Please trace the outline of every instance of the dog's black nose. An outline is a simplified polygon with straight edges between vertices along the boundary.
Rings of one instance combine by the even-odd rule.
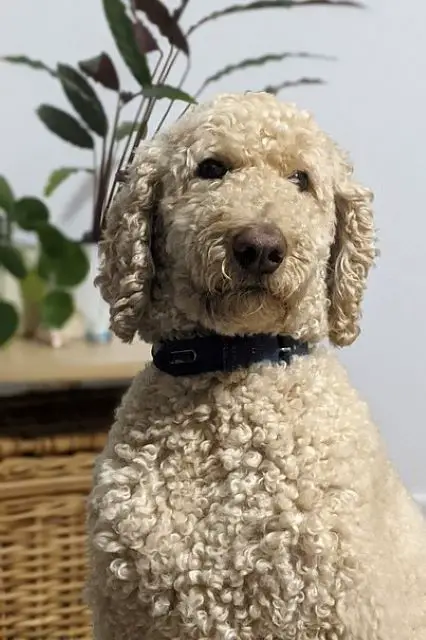
[[[270,274],[276,271],[285,258],[286,248],[286,242],[284,236],[278,227],[272,224],[262,224],[245,229],[239,233],[234,237],[232,247],[235,258],[240,266],[246,271],[256,275]]]

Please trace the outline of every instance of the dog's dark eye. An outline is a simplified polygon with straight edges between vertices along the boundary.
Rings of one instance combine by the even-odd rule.
[[[201,162],[200,163],[197,168],[196,175],[202,179],[211,180],[222,179],[229,169],[224,163],[219,160],[214,159],[210,158],[211,159],[206,159]]]
[[[303,171],[296,171],[288,177],[289,181],[295,184],[299,187],[300,191],[304,191],[308,190],[310,182],[309,177],[307,173]]]

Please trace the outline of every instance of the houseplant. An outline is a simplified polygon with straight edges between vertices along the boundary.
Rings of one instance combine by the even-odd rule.
[[[79,243],[69,239],[50,222],[50,213],[45,203],[40,199],[33,197],[16,198],[6,178],[0,176],[0,346],[6,344],[20,328],[26,337],[33,337],[40,328],[49,329],[58,329],[63,327],[74,313],[74,303],[72,289],[78,285],[86,278],[89,267],[87,258]],[[35,242],[30,255],[16,241],[16,230],[24,231],[33,235]],[[19,299],[2,289],[1,282],[5,284],[7,276],[16,280]]]
[[[240,70],[292,58],[326,58],[307,52],[278,52],[240,61],[228,65],[206,78],[194,98],[182,90],[190,70],[190,42],[193,34],[212,22],[247,13],[255,14],[270,9],[290,10],[312,6],[337,7],[361,7],[359,2],[348,0],[258,0],[233,5],[208,13],[188,28],[182,27],[182,19],[190,0],[182,0],[172,12],[159,0],[102,0],[103,13],[118,51],[133,76],[136,86],[130,90],[123,88],[113,61],[107,53],[103,52],[74,66],[62,63],[53,68],[42,62],[21,55],[3,57],[4,61],[24,65],[49,73],[61,86],[75,113],[71,114],[48,104],[39,105],[37,115],[49,130],[64,140],[92,154],[92,161],[82,167],[61,167],[53,171],[46,182],[45,195],[50,196],[65,180],[82,171],[92,174],[94,187],[90,221],[82,238],[91,266],[90,275],[96,272],[97,244],[101,236],[103,215],[111,199],[116,183],[116,176],[120,176],[123,167],[131,158],[141,139],[154,133],[152,125],[154,111],[161,99],[168,102],[156,130],[163,125],[175,101],[194,102],[208,86],[227,76]],[[317,77],[301,78],[271,84],[263,89],[273,93],[300,84],[321,84],[323,79]],[[115,111],[109,119],[99,95],[99,88],[115,92],[117,98]],[[168,79],[177,59],[183,56],[186,60],[186,68],[177,86],[169,86]],[[136,101],[138,106],[132,120],[123,118],[127,105]],[[86,283],[87,295],[94,300],[90,285]],[[102,303],[99,299],[98,317],[102,317]],[[104,337],[104,331],[100,328],[99,334]]]

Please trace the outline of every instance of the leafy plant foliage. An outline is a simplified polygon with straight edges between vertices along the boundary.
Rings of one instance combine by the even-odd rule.
[[[159,100],[167,100],[169,104],[157,128],[162,126],[174,101],[181,101],[188,104],[197,101],[182,88],[189,70],[191,50],[190,38],[193,33],[214,22],[248,13],[262,13],[270,9],[289,11],[316,6],[330,9],[363,7],[362,3],[352,0],[255,0],[231,4],[223,9],[210,11],[189,28],[184,29],[181,22],[190,0],[181,0],[174,11],[170,11],[163,0],[102,0],[103,13],[118,52],[138,85],[134,90],[123,89],[115,64],[109,54],[102,52],[73,66],[61,63],[54,69],[43,62],[23,55],[4,56],[0,60],[47,73],[60,83],[73,111],[69,113],[52,105],[44,104],[39,106],[36,112],[43,125],[62,140],[93,154],[93,163],[83,167],[63,167],[55,169],[47,179],[44,194],[49,196],[70,177],[82,171],[92,172],[95,186],[91,225],[85,239],[97,242],[101,236],[103,214],[111,199],[116,183],[115,175],[123,175],[122,165],[132,159],[137,145],[147,134],[155,106]],[[232,74],[251,67],[258,67],[296,57],[322,58],[311,53],[286,51],[282,53],[272,53],[231,63],[208,76],[197,93],[197,97],[209,86]],[[324,80],[316,77],[302,77],[278,82],[263,89],[275,94],[290,87],[301,85],[320,85]],[[184,56],[188,67],[178,86],[172,86],[166,81],[179,56]],[[98,94],[98,88],[114,91],[117,99],[113,117],[109,119]],[[123,108],[135,100],[140,101],[133,121],[122,117]],[[0,185],[0,205],[8,201],[8,195]],[[161,37],[161,45],[152,32],[153,28]]]
[[[51,328],[61,328],[74,312],[74,304],[70,289],[85,281],[89,268],[88,259],[80,243],[70,240],[58,229],[51,224],[49,210],[43,201],[34,197],[15,198],[13,191],[5,177],[0,176],[0,272],[5,271],[18,280],[22,299],[39,305],[42,325]],[[0,298],[0,346],[8,342],[17,331],[19,324],[19,312],[12,302]],[[37,260],[35,264],[27,264],[19,247],[14,244],[14,232],[17,228],[35,234]]]

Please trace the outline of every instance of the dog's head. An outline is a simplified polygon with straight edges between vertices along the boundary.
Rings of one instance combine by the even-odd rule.
[[[320,130],[309,115],[264,93],[250,93],[242,95],[223,95],[206,104],[193,107],[168,130],[140,147],[126,180],[107,215],[101,251],[101,270],[97,280],[104,298],[110,304],[112,330],[125,341],[130,341],[137,331],[147,342],[199,330],[212,330],[226,335],[253,333],[285,333],[315,342],[328,335],[333,343],[340,346],[352,343],[359,333],[360,307],[367,276],[375,256],[371,192],[353,181],[351,167],[334,143]]]

